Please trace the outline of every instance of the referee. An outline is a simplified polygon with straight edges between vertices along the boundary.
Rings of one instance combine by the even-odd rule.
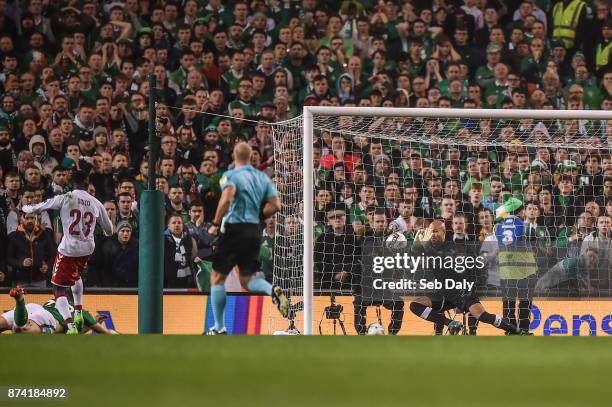
[[[241,285],[250,292],[269,294],[284,318],[288,316],[289,300],[284,296],[280,287],[272,285],[263,278],[253,276],[259,270],[260,232],[260,213],[265,220],[278,212],[281,206],[277,190],[268,176],[250,165],[251,148],[246,142],[240,142],[233,148],[235,168],[225,172],[219,181],[222,192],[214,220],[208,231],[210,235],[215,236],[219,233],[221,222],[225,221],[225,229],[221,235],[213,260],[211,279],[211,303],[216,325],[206,334],[215,335],[227,333],[224,321],[224,314],[226,303],[226,294],[224,284],[227,276],[236,265],[239,269],[239,277]]]

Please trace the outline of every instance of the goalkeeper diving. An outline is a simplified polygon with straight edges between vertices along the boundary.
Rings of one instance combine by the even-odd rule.
[[[419,317],[435,324],[442,324],[448,327],[450,335],[458,335],[464,327],[461,322],[450,319],[443,313],[448,310],[457,309],[464,312],[468,312],[481,322],[492,325],[513,335],[528,334],[499,316],[486,311],[475,292],[470,290],[448,289],[439,289],[426,296],[415,299],[410,305],[410,310]],[[415,237],[415,243],[412,248],[413,254],[444,258],[449,256],[456,257],[464,255],[453,242],[445,241],[446,228],[443,222],[435,219],[426,230],[420,230]],[[436,280],[456,279],[458,275],[456,270],[451,267],[444,267],[444,261],[438,267],[434,266],[431,270]]]
[[[35,334],[64,334],[68,332],[68,325],[55,305],[55,301],[49,301],[42,305],[34,303],[26,303],[25,298],[25,291],[23,287],[18,286],[10,290],[9,294],[15,301],[15,308],[0,315],[0,333],[6,331],[10,330],[14,333]],[[83,316],[84,322],[83,327],[78,334],[84,334],[91,330],[99,334],[118,334],[115,330],[106,328],[102,322],[102,318],[94,318],[87,310],[83,310]]]

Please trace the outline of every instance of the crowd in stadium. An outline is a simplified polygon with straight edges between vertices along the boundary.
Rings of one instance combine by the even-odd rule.
[[[303,106],[335,106],[572,109],[612,109],[612,18],[607,0],[378,0],[266,0],[238,1],[0,0],[0,286],[49,287],[56,247],[63,232],[57,214],[50,210],[37,217],[25,216],[19,208],[69,191],[71,172],[77,169],[89,173],[89,191],[103,203],[117,232],[110,238],[97,231],[96,248],[84,277],[86,287],[136,287],[138,274],[139,198],[147,183],[148,75],[155,75],[156,112],[160,149],[155,186],[166,194],[166,216],[164,280],[165,288],[193,288],[199,261],[211,259],[214,238],[207,233],[221,193],[219,181],[224,171],[232,167],[232,149],[237,141],[246,141],[253,147],[252,164],[281,184],[284,174],[275,170],[272,123],[297,117]],[[387,142],[376,138],[348,138],[340,134],[322,133],[314,140],[317,176],[316,202],[318,279],[337,289],[351,281],[354,253],[336,252],[344,247],[357,247],[361,236],[391,227],[409,235],[435,218],[444,220],[449,238],[484,239],[491,233],[497,211],[511,195],[522,203],[512,209],[534,227],[533,238],[544,243],[542,250],[562,248],[562,257],[574,259],[584,255],[579,242],[596,240],[600,259],[610,259],[612,248],[612,122],[572,121],[549,123],[454,122],[452,131],[469,141],[474,137],[507,145],[495,148]],[[261,271],[272,279],[274,233],[295,233],[302,219],[286,216],[278,229],[271,218],[262,224]],[[548,148],[556,137],[585,139],[593,149]],[[611,288],[608,262],[590,281],[594,288]],[[422,131],[438,132],[441,123],[427,120],[420,124]],[[549,146],[526,148],[520,143],[530,138]],[[542,269],[556,266],[550,259]]]

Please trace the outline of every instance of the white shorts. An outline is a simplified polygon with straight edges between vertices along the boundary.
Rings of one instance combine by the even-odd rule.
[[[50,312],[45,309],[41,305],[33,303],[27,303],[26,307],[28,314],[28,320],[31,320],[39,326],[43,333],[55,333],[57,321]],[[14,310],[12,310],[2,314],[2,317],[14,328],[19,328],[15,325],[14,314]]]

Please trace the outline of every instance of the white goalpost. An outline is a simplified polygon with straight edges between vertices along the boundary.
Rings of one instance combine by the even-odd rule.
[[[303,116],[274,125],[276,179],[284,206],[276,221],[274,279],[290,297],[294,308],[292,324],[307,336],[316,331],[315,312],[326,313],[325,303],[317,304],[314,285],[320,283],[321,254],[315,255],[316,243],[327,226],[325,214],[319,215],[326,191],[346,203],[348,218],[353,231],[363,230],[367,234],[366,215],[358,211],[368,205],[357,206],[361,184],[347,181],[361,168],[374,179],[372,183],[390,224],[398,214],[397,202],[404,201],[404,194],[415,184],[408,174],[418,174],[419,202],[412,202],[422,214],[414,216],[416,224],[441,216],[439,201],[447,198],[446,185],[441,196],[429,195],[438,181],[450,184],[449,191],[460,187],[457,212],[461,212],[461,191],[483,190],[489,203],[494,200],[490,187],[491,179],[503,178],[506,189],[523,203],[528,203],[531,195],[552,191],[554,201],[563,177],[575,174],[574,168],[590,165],[590,157],[597,157],[600,172],[588,179],[606,180],[608,160],[612,146],[612,111],[582,111],[409,108],[321,107],[304,107]],[[544,259],[536,276],[541,279],[558,261],[583,255],[584,248],[571,252],[572,237],[566,247],[554,244],[574,227],[581,239],[579,218],[587,205],[600,205],[598,216],[605,216],[607,199],[601,185],[589,185],[579,168],[570,201],[583,206],[578,210],[563,208],[563,213],[555,212],[548,224],[539,226],[545,231],[549,244],[542,238],[542,253],[555,252],[555,261]],[[604,281],[611,267],[609,259],[601,258],[610,254],[598,245],[599,269],[590,276],[591,297],[609,298],[612,281]],[[314,162],[327,154],[333,154],[333,140],[338,134],[351,146],[351,162],[345,161],[336,175],[336,161],[332,157],[333,167],[315,168]],[[355,289],[358,283],[344,272],[331,277],[331,302],[334,290]],[[478,160],[478,165],[494,167],[494,173],[474,177],[473,166]],[[529,161],[529,167],[510,168],[517,156]],[[392,190],[398,176],[390,174],[399,174],[398,187],[401,191],[394,207]],[[471,225],[475,237],[480,226],[481,242],[487,230],[485,225]],[[272,329],[284,329],[285,322],[273,316]],[[587,229],[597,235],[598,217],[594,216],[593,224]],[[379,157],[372,153],[374,144],[384,146]],[[569,289],[556,296],[574,297],[571,284]],[[504,209],[502,197],[489,206]],[[410,160],[428,163],[420,168]],[[456,165],[450,157],[453,153],[459,157]],[[379,174],[378,166],[384,166],[388,167]],[[313,143],[321,139],[316,152]],[[353,319],[346,319],[347,325],[353,325]],[[294,225],[298,220],[301,226],[298,230]],[[563,196],[559,202],[570,202]],[[359,261],[355,250],[353,260]]]

